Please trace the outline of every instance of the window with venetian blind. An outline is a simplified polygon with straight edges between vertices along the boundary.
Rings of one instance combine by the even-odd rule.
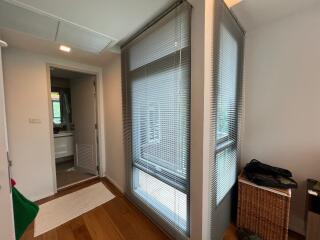
[[[240,147],[239,134],[239,125],[241,117],[242,74],[243,66],[244,31],[243,30],[232,13],[222,0],[216,0],[214,6],[215,17],[214,19],[213,54],[212,61],[213,65],[212,86],[210,90],[211,97],[210,112],[210,120],[211,124],[210,131],[210,157],[211,167],[210,171],[211,177],[209,184],[211,188],[210,195],[210,204],[211,212],[210,217],[211,239],[221,239],[224,231],[230,223],[234,204],[237,202],[234,196],[233,191],[237,178]]]
[[[129,42],[122,50],[123,72],[123,86],[126,140],[127,144],[128,178],[128,188],[127,195],[156,221],[160,223],[173,235],[177,238],[187,238],[189,231],[189,189],[190,135],[190,16],[191,8],[188,3],[184,2],[173,8],[146,30]]]

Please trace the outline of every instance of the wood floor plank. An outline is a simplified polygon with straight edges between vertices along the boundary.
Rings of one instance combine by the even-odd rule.
[[[83,215],[83,218],[86,226],[92,238],[92,239],[99,240],[123,240],[123,238],[116,227],[113,223],[109,216],[106,212],[102,206],[101,206]]]
[[[110,201],[105,204],[104,203],[104,207],[115,224],[126,240],[127,239],[132,239],[139,240],[152,239],[159,240],[168,239],[168,237],[153,224],[143,215],[136,209],[131,206],[123,196],[118,198]]]
[[[58,237],[57,231],[58,230],[54,229],[50,231],[45,234],[44,234],[38,238],[40,239],[38,240],[42,239],[40,240],[59,240]]]
[[[125,240],[126,239],[130,239],[134,240],[139,239],[139,234],[135,228],[134,225],[134,223],[130,222],[130,219],[126,216],[127,214],[120,210],[120,208],[118,212],[114,207],[113,209],[113,204],[106,206],[105,204],[104,206],[106,210],[106,211],[111,218],[114,224],[118,229],[121,233]]]
[[[101,182],[115,195],[115,198],[108,202],[62,225],[48,232],[43,234],[36,238],[33,237],[34,231],[33,223],[28,229],[21,240],[167,240],[168,238],[165,234],[125,198],[123,194],[111,183],[106,179],[95,179],[89,181],[58,192],[58,193],[51,197],[43,199],[36,203],[41,204],[89,186],[96,183]]]
[[[81,216],[74,219],[69,222],[69,226],[71,227],[74,237],[78,240],[96,240],[92,238],[88,230],[82,217],[83,216]]]
[[[60,240],[64,239],[73,240],[77,240],[74,235],[72,230],[69,224],[67,223],[57,228],[57,232],[58,238]]]

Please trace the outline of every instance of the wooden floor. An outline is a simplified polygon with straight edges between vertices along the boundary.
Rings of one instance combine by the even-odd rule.
[[[71,161],[68,161],[56,164],[56,171],[57,185],[58,189],[65,186],[88,179],[94,177],[95,175],[81,171],[74,167],[74,163],[72,159]]]
[[[115,196],[115,198],[93,210],[86,213],[42,235],[35,238],[33,236],[33,224],[28,228],[21,240],[98,240],[158,240],[169,239],[165,234],[144,215],[123,196],[110,182],[105,179],[95,179],[63,190],[51,197],[39,201],[38,205],[67,194],[101,181]],[[231,225],[225,233],[224,240],[238,240],[235,226]],[[299,240],[304,239],[292,233],[291,233],[288,240]]]
[[[33,239],[42,240],[152,240],[169,239],[164,233],[145,216],[134,206],[116,189],[107,180],[103,179],[101,180],[93,180],[60,192],[54,196],[37,202],[40,204],[80,189],[101,181],[116,197],[110,201],[62,225],[61,226],[35,238],[33,236],[33,225],[31,225],[20,240],[29,240]]]
[[[236,232],[236,227],[234,225],[230,225],[226,232],[225,233],[223,240],[238,240]],[[289,231],[289,235],[288,240],[303,240],[306,239],[302,236],[293,232]]]

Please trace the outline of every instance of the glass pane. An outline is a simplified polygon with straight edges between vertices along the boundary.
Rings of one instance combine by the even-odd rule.
[[[144,200],[147,204],[151,205],[153,209],[159,213],[164,216],[183,230],[187,230],[187,195],[164,183],[142,171],[138,169],[134,168],[134,177],[136,180],[134,184],[134,191],[138,196],[140,198]]]
[[[187,65],[176,66],[176,55],[171,55],[144,68],[135,71],[131,73],[132,80],[131,84],[132,94],[132,116],[133,160],[137,162],[141,162],[155,167],[159,170],[165,171],[184,179],[187,177],[187,169],[189,142],[188,144],[189,132],[188,124],[189,120],[189,86]]]
[[[217,110],[217,131],[216,138],[217,142],[216,149],[216,157],[217,191],[216,200],[218,205],[230,190],[236,181],[237,153],[236,146],[235,148],[237,137],[237,84],[238,76],[237,72],[238,62],[238,45],[237,41],[225,26],[221,24],[220,34],[220,38],[218,79]]]
[[[218,152],[216,157],[217,177],[218,181],[217,188],[217,204],[219,204],[221,200],[222,200],[232,187],[235,182],[236,182],[237,156],[237,152],[235,147],[231,147],[224,150],[219,153]]]
[[[217,109],[217,141],[227,137],[232,138],[231,133],[236,128],[234,120],[236,113],[236,99],[237,77],[238,50],[238,45],[236,40],[227,29],[223,24],[221,27],[219,62],[218,88]]]
[[[61,122],[61,113],[60,102],[58,101],[54,101],[52,102],[53,110],[53,120],[55,124],[60,124]]]
[[[129,116],[125,127],[131,130],[128,136],[130,152],[129,167],[132,171],[130,177],[130,194],[132,198],[151,218],[165,226],[169,233],[178,235],[185,239],[189,233],[188,207],[189,203],[189,178],[190,134],[190,13],[191,7],[186,1],[180,5],[127,45],[123,50],[125,84],[123,85],[126,99],[124,107]]]

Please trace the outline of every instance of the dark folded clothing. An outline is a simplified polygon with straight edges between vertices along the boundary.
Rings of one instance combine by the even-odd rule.
[[[255,159],[254,159],[250,161],[250,162],[245,168],[246,172],[251,172],[269,175],[275,175],[287,177],[292,177],[292,173],[288,170],[281,168],[275,167],[262,163],[259,161]]]
[[[248,172],[250,173],[246,173],[247,178],[252,182],[258,185],[263,186],[275,188],[288,189],[293,188],[297,188],[297,184],[293,179],[284,177],[282,176],[267,175],[258,173],[254,173]]]
[[[290,177],[292,176],[291,172],[285,169],[275,167],[268,165],[262,163],[257,160],[253,159],[250,163],[248,163],[244,169],[244,171],[248,179],[257,185],[269,187],[278,188],[284,189],[297,188],[297,183]]]

